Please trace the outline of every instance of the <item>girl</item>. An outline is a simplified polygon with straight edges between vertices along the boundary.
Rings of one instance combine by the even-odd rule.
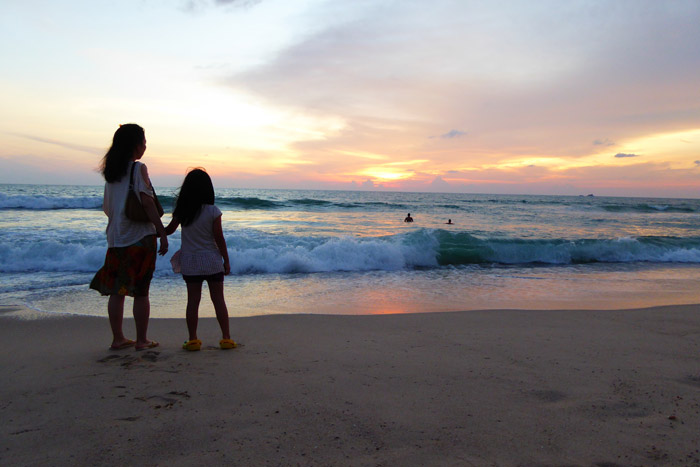
[[[221,219],[222,213],[214,204],[214,189],[209,175],[202,169],[194,169],[186,175],[176,200],[172,220],[165,230],[168,235],[176,231],[178,226],[182,225],[182,244],[179,257],[180,269],[187,286],[186,320],[190,339],[183,344],[183,348],[190,351],[199,351],[203,342],[197,338],[198,313],[203,280],[207,281],[211,298],[222,333],[220,344],[221,349],[231,349],[236,347],[236,343],[230,338],[228,316],[223,289],[224,275],[230,274],[230,264],[225,240],[223,235]]]
[[[147,334],[150,311],[149,289],[156,262],[156,233],[160,239],[159,254],[164,255],[168,249],[168,241],[153,198],[154,194],[145,164],[137,162],[144,155],[146,148],[145,132],[138,124],[124,124],[115,131],[112,145],[104,157],[100,168],[106,182],[104,192],[103,211],[108,217],[107,234],[108,248],[104,265],[96,274],[90,284],[90,288],[97,290],[103,295],[109,295],[108,312],[113,338],[110,349],[117,350],[135,346],[136,350],[157,347],[158,342],[147,339]],[[149,222],[135,222],[127,218],[124,211],[131,175],[133,173],[133,189],[139,194],[141,202],[149,218]],[[136,330],[136,341],[128,339],[123,335],[122,326],[125,299],[127,295],[133,297],[133,313]]]

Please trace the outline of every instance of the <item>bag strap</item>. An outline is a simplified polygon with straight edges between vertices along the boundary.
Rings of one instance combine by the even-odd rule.
[[[136,161],[133,161],[130,174],[129,189],[130,191],[133,190],[133,179],[134,169],[136,165]]]
[[[133,190],[134,183],[133,182],[134,173],[134,169],[136,165],[136,161],[135,160],[132,164],[130,175],[129,190]],[[153,192],[154,197],[157,196],[156,193],[154,186],[150,182],[152,192]]]

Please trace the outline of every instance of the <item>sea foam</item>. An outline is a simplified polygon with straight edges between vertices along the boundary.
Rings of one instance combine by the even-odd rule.
[[[602,262],[613,263],[647,262],[654,263],[700,263],[700,238],[646,237],[628,237],[612,239],[587,239],[577,240],[555,239],[480,238],[466,233],[455,233],[439,229],[419,229],[412,232],[380,237],[325,237],[278,235],[251,230],[225,232],[233,274],[276,273],[280,274],[342,271],[399,270],[475,265],[516,265],[539,264],[562,265]],[[6,242],[0,245],[0,272],[63,271],[85,272],[98,270],[102,264],[106,250],[105,240],[100,234],[86,239],[64,240],[57,236],[49,239],[17,242]],[[164,257],[158,258],[156,275],[172,275],[168,261],[180,245],[179,234],[170,238],[170,252]]]

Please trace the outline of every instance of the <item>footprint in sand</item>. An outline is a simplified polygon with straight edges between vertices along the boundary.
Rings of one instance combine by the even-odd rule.
[[[129,355],[109,355],[101,359],[97,360],[98,363],[112,363],[119,364],[123,365],[128,364],[136,360],[136,357]]]
[[[700,387],[700,374],[698,375],[689,375],[679,380],[682,383],[693,386],[698,387]]]
[[[127,421],[132,422],[137,420],[141,418],[140,416],[132,416],[130,417],[118,418],[114,420],[123,421]]]
[[[159,361],[160,357],[160,352],[156,351],[146,351],[142,352],[137,352],[136,354],[124,355],[109,355],[96,361],[99,363],[116,364],[127,367],[145,362],[151,362],[151,363]]]
[[[109,355],[105,357],[96,361],[99,363],[103,363],[111,361],[116,359],[120,359],[123,357],[119,355]]]
[[[535,390],[530,392],[532,396],[533,396],[543,402],[549,403],[553,403],[558,402],[567,398],[566,394],[562,392],[554,390]]]
[[[156,351],[146,351],[141,354],[141,359],[153,362],[157,361],[160,354],[160,352]]]
[[[134,399],[149,403],[155,409],[159,409],[163,408],[167,409],[172,408],[175,404],[180,403],[184,400],[190,399],[190,396],[187,391],[170,391],[169,393],[161,395],[155,395],[144,397],[135,397]]]

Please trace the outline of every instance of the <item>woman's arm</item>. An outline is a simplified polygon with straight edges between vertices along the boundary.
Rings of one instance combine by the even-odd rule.
[[[105,183],[105,186],[103,196],[103,211],[105,215],[109,216],[108,208],[107,207],[109,204],[109,197],[107,189],[107,185]]]
[[[143,192],[140,192],[140,197],[142,205],[149,219],[155,227],[158,235],[160,238],[160,247],[158,252],[161,256],[168,252],[168,242],[166,232],[158,213],[155,203],[152,197]],[[148,187],[151,188],[150,181],[145,164],[141,164],[141,174],[143,178],[147,183]]]
[[[230,265],[226,243],[223,233],[221,220],[223,216],[219,216],[213,220],[213,231],[214,239],[224,262],[224,271],[225,275],[230,274]]]

